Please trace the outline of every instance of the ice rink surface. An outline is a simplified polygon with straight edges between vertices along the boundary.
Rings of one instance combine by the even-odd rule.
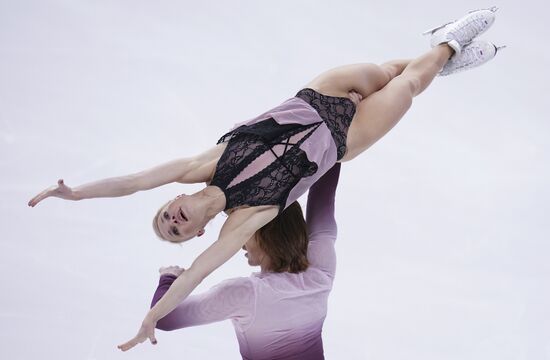
[[[233,124],[253,117],[287,99],[321,71],[343,64],[416,57],[429,48],[428,39],[420,35],[424,30],[456,18],[473,9],[499,5],[496,23],[482,38],[509,47],[480,69],[436,80],[392,131],[358,159],[344,165],[337,197],[338,241],[338,271],[323,334],[327,359],[417,360],[550,360],[550,174],[549,49],[547,45],[549,5],[543,1],[502,1],[498,3],[471,1],[217,1],[0,1],[0,217],[2,233],[0,244],[0,359],[240,359],[238,348],[230,321],[168,333],[157,331],[158,345],[144,344],[123,355],[115,346],[134,336],[148,308],[160,266],[174,264],[185,267],[215,239],[225,217],[217,216],[203,237],[178,247],[156,240],[150,223],[158,207],[178,193],[196,191],[200,186],[172,185],[124,198],[71,202],[50,198],[33,209],[25,205],[32,196],[62,177],[70,187],[97,179],[135,172],[175,158],[192,155],[211,147]],[[204,290],[226,278],[249,275],[252,270],[241,252],[204,281],[197,291]]]

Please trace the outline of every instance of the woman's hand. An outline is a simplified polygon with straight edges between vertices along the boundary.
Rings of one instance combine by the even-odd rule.
[[[161,276],[166,274],[170,274],[174,275],[178,277],[186,270],[177,266],[168,266],[166,267],[162,267],[159,269],[159,273]]]
[[[150,320],[148,316],[147,316],[142,323],[141,327],[137,334],[134,338],[127,342],[123,344],[117,346],[121,351],[126,351],[134,347],[138,344],[143,342],[149,339],[152,344],[155,345],[158,343],[155,337],[155,332],[156,321]]]
[[[28,206],[34,207],[37,204],[44,199],[50,197],[57,197],[68,200],[75,200],[77,199],[75,194],[71,188],[65,185],[63,179],[59,179],[57,185],[51,187],[43,191],[37,195],[28,202]]]

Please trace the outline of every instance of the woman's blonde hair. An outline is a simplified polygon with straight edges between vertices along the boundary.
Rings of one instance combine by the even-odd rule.
[[[162,211],[167,205],[173,201],[174,200],[169,200],[169,201],[164,204],[164,205],[160,207],[153,219],[153,221],[152,223],[154,231],[158,238],[164,241],[169,241],[163,237],[158,226],[158,221]]]

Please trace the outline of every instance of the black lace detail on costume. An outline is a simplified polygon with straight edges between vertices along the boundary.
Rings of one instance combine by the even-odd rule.
[[[278,124],[274,119],[270,118],[251,125],[243,125],[225,134],[218,140],[218,144],[227,141],[232,136],[236,134],[247,134],[258,135],[267,142],[272,142],[280,138],[286,133],[302,127],[304,125],[296,124]]]
[[[318,113],[330,130],[337,147],[337,159],[339,160],[344,156],[347,149],[346,145],[347,133],[356,109],[355,104],[348,98],[323,95],[312,89],[306,88],[299,91],[296,96],[311,105]]]
[[[253,206],[266,205],[279,205],[279,211],[283,210],[290,191],[302,178],[315,174],[318,167],[316,163],[309,161],[305,152],[299,147],[315,130],[321,124],[320,122],[307,125],[295,124],[280,125],[271,118],[249,126],[242,126],[222,136],[219,142],[228,141],[227,147],[218,162],[211,184],[219,187],[224,191],[226,198],[226,210],[243,205]],[[228,188],[231,183],[245,168],[266,151],[271,151],[275,157],[273,161],[259,172]],[[278,155],[273,151],[273,147],[278,144],[285,145],[283,154]],[[291,137],[301,132],[305,132],[296,143],[289,143]]]
[[[210,184],[220,187],[223,191],[240,172],[244,168],[260,155],[266,151],[269,147],[257,136],[251,136],[247,134],[231,132],[223,136],[218,143],[224,142],[221,140],[230,136],[229,143],[221,156],[217,164],[215,173]],[[226,207],[227,209],[232,207]]]

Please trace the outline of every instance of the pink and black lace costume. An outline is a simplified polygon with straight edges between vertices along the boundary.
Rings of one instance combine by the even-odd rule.
[[[348,98],[323,95],[311,89],[307,88],[299,91],[295,97],[288,100],[279,106],[253,119],[237,125],[217,142],[228,142],[226,149],[218,161],[215,174],[210,184],[217,186],[223,191],[226,197],[226,210],[240,206],[278,205],[280,212],[303,194],[320,177],[345,155],[347,132],[355,112],[355,104]]]

